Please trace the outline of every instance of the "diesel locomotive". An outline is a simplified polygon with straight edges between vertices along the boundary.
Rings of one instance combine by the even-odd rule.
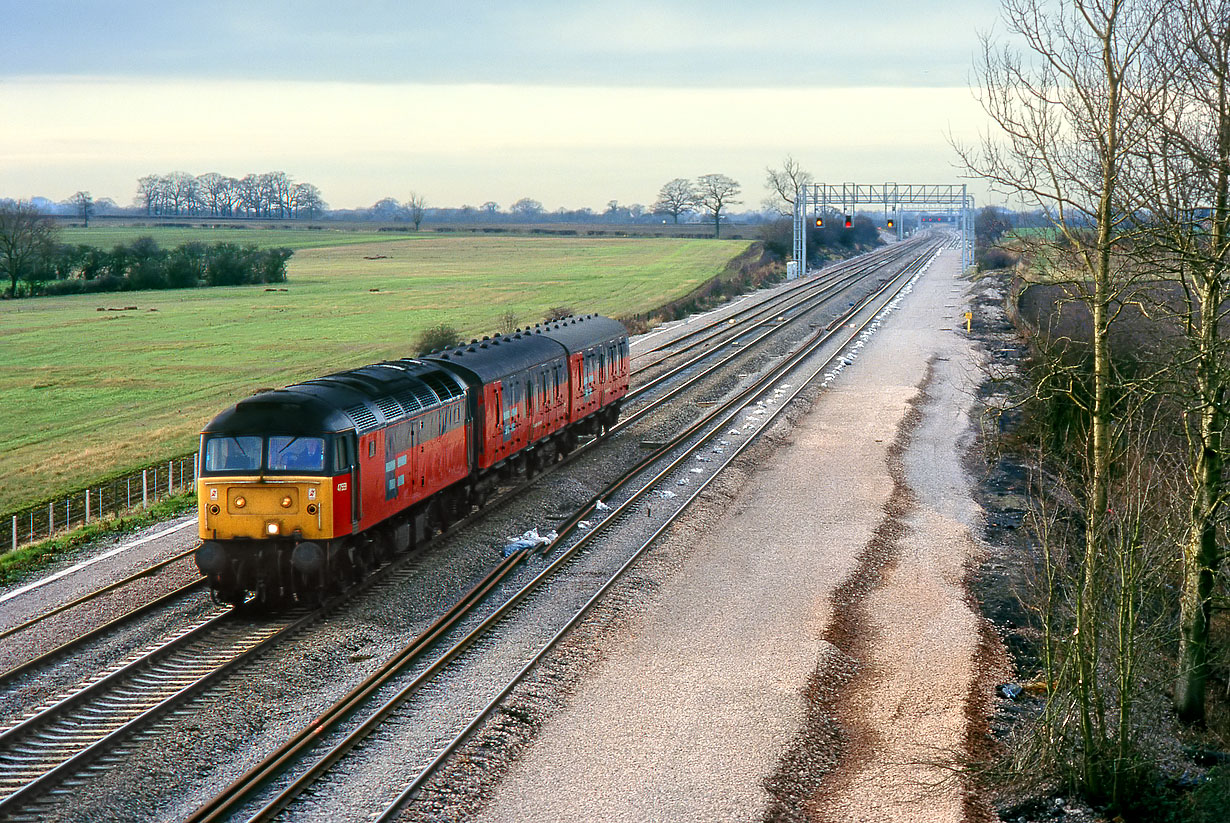
[[[377,363],[250,396],[215,417],[202,431],[198,471],[199,537],[195,560],[218,602],[312,602],[360,577],[393,553],[413,547],[483,504],[499,484],[519,475],[528,477],[574,449],[581,436],[602,434],[616,422],[629,382],[628,332],[618,321],[596,315],[570,317],[413,358]]]

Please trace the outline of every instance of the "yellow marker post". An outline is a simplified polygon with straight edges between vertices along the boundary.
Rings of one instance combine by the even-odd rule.
[[[964,315],[967,327],[967,333],[971,333],[972,315],[972,311],[966,311]]]

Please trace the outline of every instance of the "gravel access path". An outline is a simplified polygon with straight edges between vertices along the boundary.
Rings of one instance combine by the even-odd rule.
[[[961,463],[972,436],[969,417],[979,358],[964,334],[965,283],[958,278],[960,252],[949,248],[935,261],[896,311],[775,450],[761,450],[762,460],[727,505],[704,507],[662,549],[676,559],[654,571],[661,575],[644,600],[626,604],[597,661],[537,732],[484,802],[478,819],[493,820],[965,820],[969,802],[944,765],[963,750],[967,732],[966,705],[976,680],[980,625],[966,603],[965,569],[978,550],[972,535],[980,516]]]

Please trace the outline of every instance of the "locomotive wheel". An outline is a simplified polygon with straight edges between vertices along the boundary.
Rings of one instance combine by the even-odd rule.
[[[212,601],[217,605],[222,605],[241,606],[246,600],[247,592],[241,589],[223,588],[211,588],[210,592]]]

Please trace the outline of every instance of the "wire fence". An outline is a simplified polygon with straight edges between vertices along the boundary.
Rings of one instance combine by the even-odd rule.
[[[60,500],[21,510],[3,517],[0,527],[0,553],[54,536],[94,521],[148,507],[159,500],[195,488],[196,453],[151,466],[101,485],[75,492]]]

